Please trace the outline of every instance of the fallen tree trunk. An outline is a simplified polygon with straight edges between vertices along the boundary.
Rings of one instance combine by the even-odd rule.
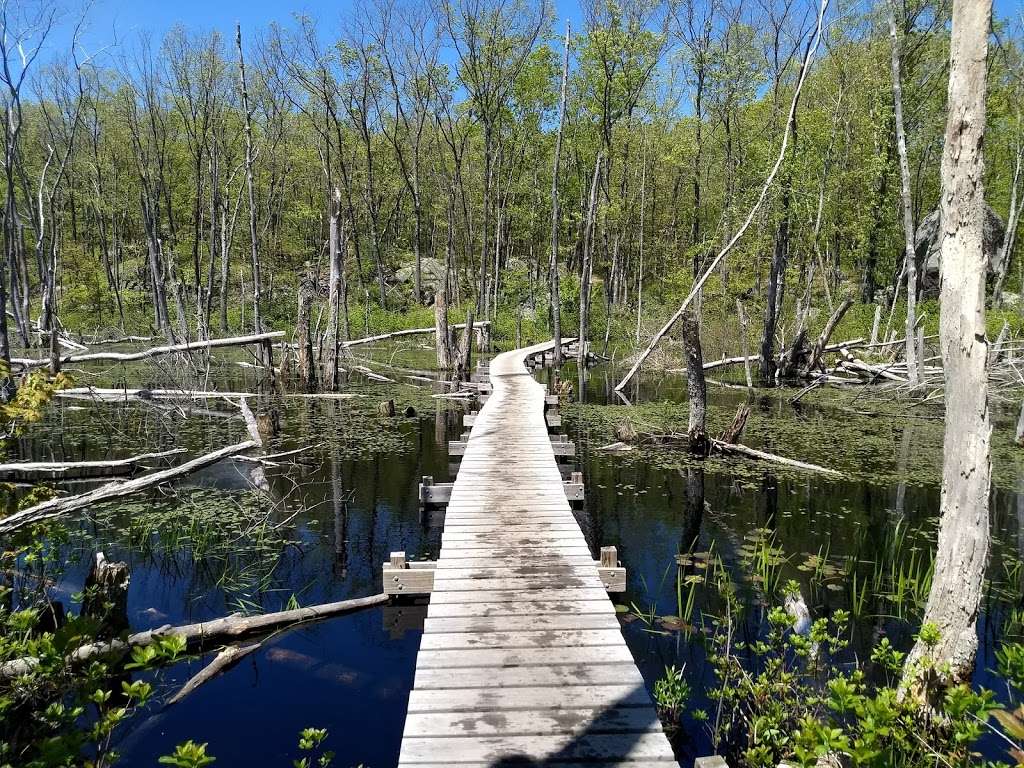
[[[81,494],[49,500],[20,511],[0,520],[0,535],[9,533],[25,525],[83,509],[97,503],[127,496],[175,478],[183,476],[233,455],[260,446],[256,441],[250,440],[219,449],[172,468],[152,473],[127,481],[110,483]]]
[[[17,462],[0,464],[0,481],[29,481],[75,479],[112,476],[132,473],[142,461],[162,458],[187,452],[183,447],[160,452],[142,454],[128,458],[103,461],[55,462]]]
[[[436,327],[426,327],[424,328],[408,329],[342,342],[341,347],[348,348],[375,343],[395,338],[407,336],[431,334],[436,332]],[[491,324],[489,320],[470,324],[470,331],[480,333]],[[448,326],[450,331],[464,329],[466,324],[452,324]]]
[[[132,362],[168,354],[224,347],[260,344],[285,336],[283,330],[245,336],[198,341],[155,347],[142,351],[129,353],[111,352],[101,352],[67,355],[60,359],[60,366],[79,363],[97,361]],[[12,358],[10,364],[30,369],[48,366],[50,359],[20,358]]]
[[[217,643],[232,642],[248,636],[268,632],[288,626],[326,619],[356,610],[385,603],[389,598],[385,593],[370,596],[253,616],[229,616],[209,621],[174,627],[165,626],[132,634],[125,640],[120,639],[83,645],[75,650],[68,659],[69,663],[80,665],[103,654],[125,654],[133,647],[151,645],[159,639],[175,636],[185,639],[188,650],[196,651]],[[30,673],[39,663],[37,658],[25,657],[0,663],[0,680]]]
[[[842,473],[825,467],[784,457],[778,455],[755,449],[739,444],[729,443],[712,438],[711,442],[714,449],[724,453],[734,453],[805,470],[818,472],[834,476],[841,477]]]
[[[135,389],[80,387],[57,390],[53,396],[80,399],[90,398],[108,402],[128,401],[129,399],[150,400],[171,400],[190,399],[194,400],[215,399],[246,399],[259,397],[257,393],[208,390],[156,389]],[[350,399],[364,396],[356,393],[319,392],[317,393],[284,393],[281,397],[300,399]]]
[[[261,643],[257,642],[244,645],[224,647],[211,662],[198,673],[187,681],[165,704],[169,706],[179,702],[202,685],[238,663],[241,659],[255,651],[260,647]]]
[[[801,373],[804,377],[808,377],[814,372],[819,370],[824,372],[823,356],[826,351],[829,339],[840,321],[854,303],[852,298],[847,297],[834,312],[811,349],[805,364],[802,368]]]

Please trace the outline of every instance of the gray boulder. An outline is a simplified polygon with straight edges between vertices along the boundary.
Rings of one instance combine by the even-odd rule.
[[[938,295],[940,279],[939,216],[940,210],[937,208],[922,220],[915,234],[915,255],[920,277],[921,289],[926,296],[934,296]],[[988,264],[988,277],[994,276],[999,268],[999,253],[1005,231],[1005,225],[1000,216],[986,202],[985,207],[984,249]]]

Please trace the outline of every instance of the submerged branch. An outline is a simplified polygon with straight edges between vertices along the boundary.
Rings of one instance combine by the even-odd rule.
[[[94,504],[127,496],[175,478],[183,476],[233,455],[260,446],[256,441],[250,440],[221,448],[172,468],[152,473],[127,481],[110,483],[81,494],[49,500],[20,511],[0,520],[0,534],[7,534],[24,526],[89,507]]]

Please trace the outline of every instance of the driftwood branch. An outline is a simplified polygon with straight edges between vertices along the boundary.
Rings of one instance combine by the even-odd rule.
[[[341,343],[342,348],[348,348],[375,343],[401,337],[436,333],[436,327],[423,327],[425,328],[408,329],[347,341]],[[482,333],[484,328],[490,327],[490,320],[472,324],[470,328],[471,334],[474,330],[478,333]],[[465,324],[452,324],[447,327],[452,330],[457,330],[465,328]]]
[[[165,451],[141,454],[129,458],[101,461],[57,462],[17,462],[0,464],[0,480],[11,481],[63,480],[113,476],[133,473],[143,461],[168,457],[186,452],[183,447]]]
[[[371,596],[252,616],[229,616],[209,621],[174,627],[166,626],[132,634],[128,638],[82,645],[67,658],[70,663],[79,665],[101,656],[127,653],[131,648],[150,645],[160,639],[174,636],[184,638],[188,650],[195,651],[212,645],[236,641],[245,637],[263,634],[289,626],[330,618],[360,609],[386,603],[389,598],[385,593]],[[25,657],[0,663],[0,680],[30,673],[39,663],[37,658]]]
[[[852,298],[847,297],[834,312],[811,349],[806,362],[801,372],[805,377],[817,370],[824,370],[823,359],[829,339],[840,321],[854,303]]]
[[[712,448],[723,453],[733,453],[809,471],[814,471],[838,477],[842,476],[841,472],[818,465],[791,459],[748,447],[740,444],[728,443],[712,438]]]
[[[68,355],[61,358],[60,366],[95,361],[132,362],[169,354],[197,351],[206,349],[259,344],[284,336],[283,330],[252,335],[197,341],[155,347],[137,352],[126,353],[114,352],[98,352]],[[50,359],[20,358],[12,358],[11,363],[26,369],[45,367],[50,364]]]
[[[86,508],[97,503],[127,496],[175,478],[185,475],[233,455],[260,446],[254,441],[250,440],[222,448],[191,460],[175,467],[141,476],[128,481],[109,483],[82,494],[49,500],[13,514],[0,521],[0,534],[7,534],[23,526]]]
[[[244,645],[224,647],[211,662],[198,673],[187,681],[165,704],[169,706],[177,703],[193,692],[203,684],[216,677],[236,664],[243,658],[256,650],[262,645],[259,641]]]

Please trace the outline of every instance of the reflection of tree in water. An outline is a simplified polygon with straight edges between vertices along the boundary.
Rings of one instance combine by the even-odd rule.
[[[776,525],[776,519],[778,512],[778,481],[775,475],[766,471],[762,476],[760,493],[758,499],[758,511],[764,527],[775,530]]]
[[[679,471],[686,484],[683,515],[680,539],[681,552],[689,552],[696,548],[700,536],[705,508],[705,484],[704,469],[700,467],[692,467]]]

